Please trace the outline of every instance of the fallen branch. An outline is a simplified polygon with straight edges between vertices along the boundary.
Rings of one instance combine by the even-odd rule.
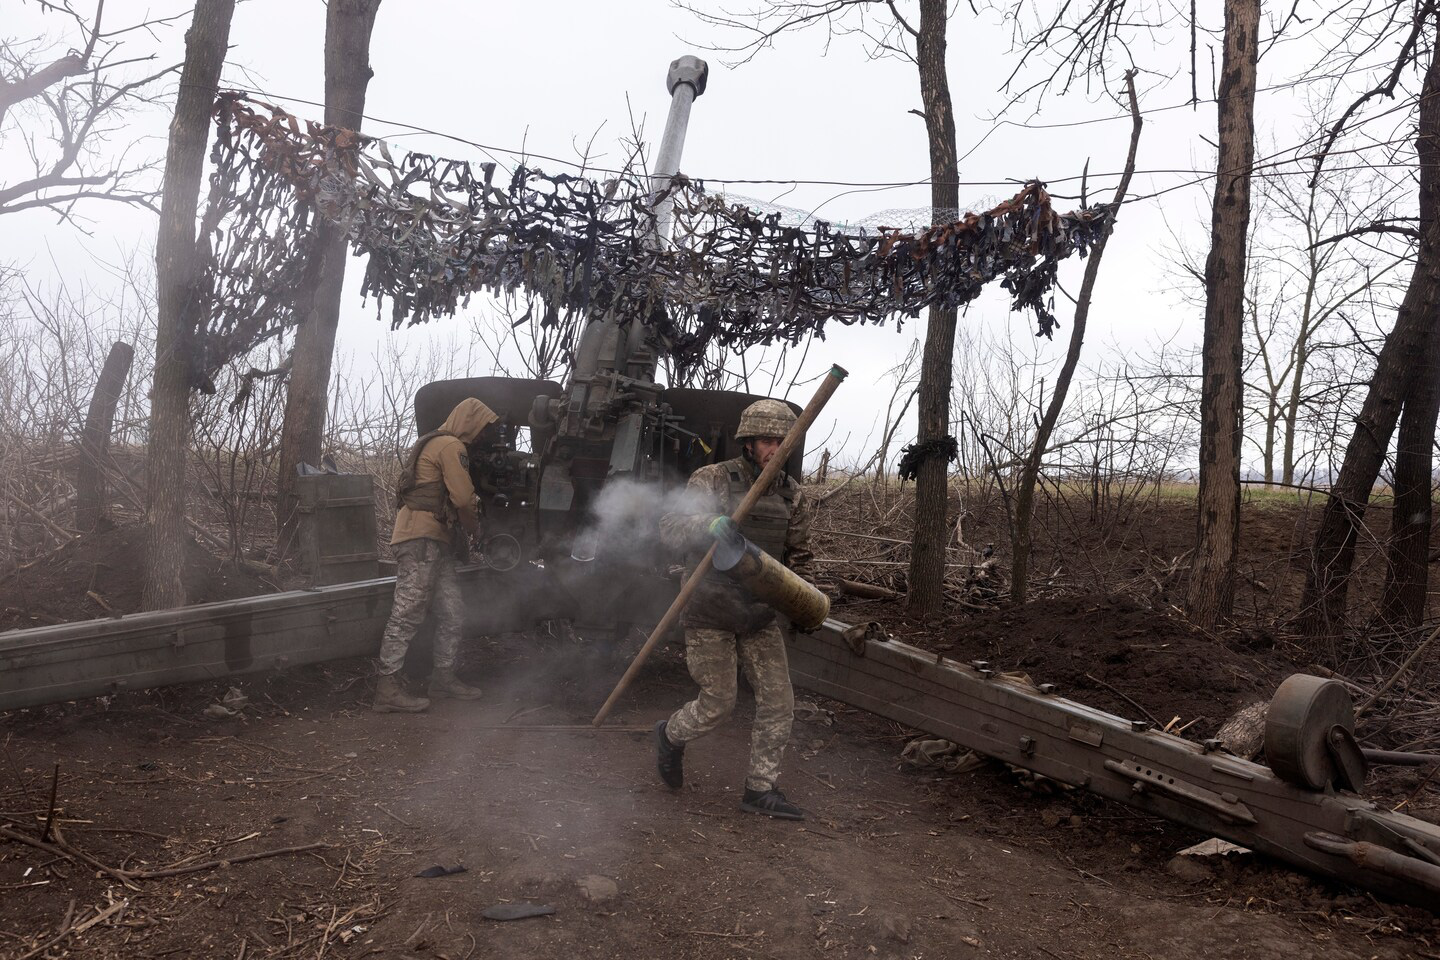
[[[836,582],[842,593],[864,599],[878,599],[891,600],[900,598],[902,594],[897,591],[875,585],[862,583],[841,578],[838,578]]]
[[[187,525],[196,536],[217,551],[222,559],[232,560],[240,570],[259,576],[275,579],[280,574],[277,567],[240,557],[230,544],[226,542],[190,518],[185,517]],[[114,464],[106,464],[112,471],[112,475],[124,481],[129,489],[120,491],[132,505],[143,513],[145,508],[140,496],[140,484]]]
[[[56,810],[56,806],[60,768],[60,762],[56,761],[54,767],[47,814],[41,836],[41,840],[48,840],[51,836]]]
[[[75,907],[75,900],[71,898],[65,915],[60,924],[60,931],[52,938],[26,953],[16,958],[16,960],[28,960],[43,954],[74,932],[74,928],[71,924]]]
[[[82,933],[126,908],[129,904],[129,900],[120,900],[105,910],[74,927],[74,933]]]
[[[71,861],[81,861],[121,882],[129,883],[133,881],[182,875],[265,858],[329,848],[329,844],[319,842],[275,849],[178,867],[154,870],[125,870],[111,867],[72,847],[64,841],[57,826],[54,842],[46,842],[5,826],[0,826],[0,836],[44,851]]]
[[[72,538],[62,542],[57,546],[42,554],[34,557],[27,561],[18,564],[0,576],[0,584],[23,571],[39,564],[57,555],[71,545],[77,538]]]
[[[873,566],[877,565],[890,566],[909,566],[909,561],[895,561],[831,558],[814,558],[813,562],[817,563],[840,564],[846,564],[858,566]],[[974,563],[948,563],[943,566],[950,568],[974,567]]]
[[[185,521],[195,535],[220,552],[223,558],[232,560],[240,570],[256,575],[272,578],[278,577],[278,568],[273,566],[244,558],[233,552],[230,544],[210,532],[188,516]]]
[[[36,519],[50,532],[60,540],[62,544],[67,543],[75,538],[75,534],[62,528],[43,513],[6,490],[5,495],[6,499]]]
[[[819,533],[829,535],[868,540],[899,545],[909,545],[912,541],[853,532],[829,529],[812,528],[812,533]]]
[[[590,724],[550,725],[538,724],[491,724],[471,727],[471,729],[540,732],[574,732],[585,731],[594,732],[599,731],[617,733],[653,733],[653,726],[615,725],[598,728]]]
[[[1379,687],[1364,700],[1355,710],[1355,715],[1357,719],[1373,706],[1377,700],[1393,686],[1401,676],[1405,674],[1411,666],[1430,646],[1440,635],[1440,627],[1437,627],[1403,662],[1397,670]]]
[[[1085,677],[1124,700],[1139,711],[1157,728],[1163,726],[1157,718],[1131,697],[1109,684],[1086,672]]]
[[[330,845],[322,842],[280,848],[233,857],[213,860],[181,867],[157,870],[137,871],[132,874],[133,879],[150,879],[187,874],[260,859],[320,849],[329,849]]]
[[[30,846],[66,860],[86,863],[112,878],[128,884],[132,878],[127,872],[110,867],[79,851],[65,845],[57,829],[55,842],[46,842],[14,829],[0,825],[0,837]]]

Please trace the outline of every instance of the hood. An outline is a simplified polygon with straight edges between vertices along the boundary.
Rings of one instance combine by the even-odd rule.
[[[466,444],[472,443],[487,426],[500,418],[487,406],[477,399],[468,398],[458,403],[441,426],[440,429],[454,434]]]

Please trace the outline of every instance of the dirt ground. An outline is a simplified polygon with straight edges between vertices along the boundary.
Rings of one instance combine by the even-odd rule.
[[[138,612],[141,608],[145,549],[142,526],[131,525],[79,535],[56,552],[11,573],[0,582],[0,630],[19,629]],[[196,603],[273,593],[277,586],[240,570],[215,556],[197,541],[187,540],[182,576],[187,594]]]
[[[1076,793],[1036,794],[994,768],[954,776],[915,771],[896,762],[908,731],[832,702],[800,711],[783,786],[811,815],[802,825],[766,820],[737,810],[747,748],[746,705],[722,731],[687,752],[687,787],[673,794],[655,777],[648,727],[692,692],[677,650],[665,651],[615,720],[637,732],[524,729],[533,725],[585,724],[619,667],[615,655],[513,638],[480,644],[466,668],[489,692],[481,703],[442,703],[423,716],[376,715],[366,710],[366,664],[346,661],[242,684],[249,701],[238,718],[212,722],[200,712],[223,692],[219,685],[136,693],[109,701],[14,712],[0,719],[6,766],[0,804],[7,817],[40,823],[57,762],[60,836],[104,865],[132,870],[232,859],[217,869],[125,883],[43,851],[11,843],[0,847],[0,957],[19,960],[68,925],[124,905],[43,955],[86,958],[225,957],[887,957],[1231,958],[1440,956],[1440,928],[1430,916],[1320,884],[1253,857],[1190,864],[1181,878],[1166,868],[1177,850],[1205,838]],[[509,922],[484,919],[483,909],[517,901],[554,907],[553,915]],[[321,848],[238,863],[242,855],[318,843]],[[415,876],[434,865],[467,871],[435,879]]]
[[[990,766],[959,775],[912,769],[898,759],[913,731],[804,692],[782,786],[812,815],[800,825],[749,817],[737,810],[748,745],[746,698],[730,725],[688,750],[686,789],[671,793],[655,777],[649,727],[694,692],[677,649],[662,650],[614,718],[620,729],[595,733],[587,725],[631,651],[522,636],[472,640],[464,671],[488,692],[481,703],[441,703],[423,717],[371,714],[369,666],[351,660],[245,680],[239,717],[215,720],[204,715],[229,685],[198,685],[0,714],[0,820],[40,834],[55,784],[59,849],[37,849],[0,836],[0,959],[215,957],[219,958],[752,957],[1280,958],[1440,957],[1440,920],[1245,854],[1200,859],[1175,855],[1205,837],[1078,792],[1051,790]],[[1168,502],[1093,522],[1065,504],[1040,514],[1036,601],[1021,608],[958,609],[942,620],[913,621],[893,602],[840,601],[837,617],[881,620],[896,637],[960,660],[981,659],[1059,686],[1062,694],[1131,718],[1146,713],[1200,738],[1308,660],[1286,637],[1278,616],[1302,579],[1303,510],[1248,506],[1244,516],[1240,626],[1216,637],[1193,630],[1176,615],[1194,509]],[[132,527],[87,537],[0,583],[1,629],[138,610],[138,531]],[[264,592],[274,586],[228,568],[196,545],[186,584],[196,602]],[[1440,817],[1440,796],[1417,771],[1399,770],[1375,782],[1372,795],[1424,817]],[[837,497],[819,523],[881,536],[904,533],[903,508],[858,522]],[[973,507],[963,529],[970,544],[1002,540],[1003,517]],[[507,903],[539,903],[554,913],[507,923],[484,918],[483,910]],[[904,553],[865,541],[863,556],[890,561],[872,581],[895,585]],[[817,533],[817,555],[855,557],[853,540]],[[171,871],[170,876],[124,880],[117,871]],[[460,866],[466,872],[422,879],[424,869]]]

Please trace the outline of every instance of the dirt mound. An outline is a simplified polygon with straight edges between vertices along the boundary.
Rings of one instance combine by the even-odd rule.
[[[1171,614],[1120,596],[1091,595],[1036,600],[1020,607],[1004,607],[928,626],[903,618],[885,623],[903,641],[963,661],[984,659],[996,670],[1025,672],[1037,683],[1054,683],[1061,695],[1130,719],[1144,719],[1137,703],[1163,724],[1178,715],[1188,737],[1211,735],[1240,705],[1268,697],[1286,670],[1275,657],[1252,648],[1265,646],[1249,637],[1250,650],[1238,650]]]
[[[18,629],[139,612],[141,605],[146,554],[143,526],[128,526],[79,536],[59,552],[0,581],[0,630]],[[199,543],[187,539],[182,578],[190,604],[236,598],[274,592],[275,587],[217,558]]]
[[[1201,718],[1190,730],[1213,731],[1241,705],[1273,692],[1273,666],[1227,647],[1222,640],[1201,632],[1179,618],[1121,597],[1081,597],[1040,600],[1019,608],[1006,608],[979,615],[951,629],[949,639],[956,645],[951,655],[962,649],[989,660],[1000,669],[1025,671],[1037,682],[1057,683],[1062,694],[1122,716],[1139,719],[1133,700],[1164,724],[1178,714],[1182,724]]]

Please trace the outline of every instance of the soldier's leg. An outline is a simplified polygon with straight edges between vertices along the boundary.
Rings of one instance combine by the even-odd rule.
[[[438,669],[451,669],[455,666],[460,643],[464,608],[453,555],[443,548],[437,561],[432,603],[436,616],[436,627],[433,654],[434,666]]]
[[[379,659],[380,676],[393,676],[401,670],[410,643],[423,622],[429,605],[436,566],[438,542],[422,538],[399,543],[394,550],[397,567],[392,611],[383,635]]]
[[[442,550],[437,572],[432,603],[436,613],[436,629],[433,658],[434,666],[429,685],[429,697],[474,700],[482,697],[482,691],[461,681],[455,673],[455,669],[462,633],[464,606],[453,556],[448,550]]]
[[[748,790],[764,792],[774,789],[779,776],[781,761],[790,737],[794,711],[794,700],[783,636],[778,625],[773,623],[758,632],[738,637],[737,643],[741,665],[754,691],[756,706],[752,737],[751,762],[745,785]]]
[[[674,713],[665,724],[666,738],[679,747],[715,729],[732,712],[736,698],[736,645],[734,632],[715,629],[691,627],[686,629],[686,650],[687,664],[692,677],[700,687],[699,695]]]

